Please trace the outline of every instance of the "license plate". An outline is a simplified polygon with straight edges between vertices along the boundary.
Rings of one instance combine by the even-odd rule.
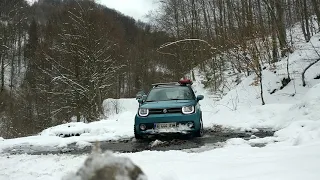
[[[176,127],[176,123],[156,123],[155,125],[155,129],[166,129],[175,128]]]

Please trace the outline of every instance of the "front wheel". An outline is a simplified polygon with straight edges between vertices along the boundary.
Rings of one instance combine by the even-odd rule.
[[[196,130],[195,136],[198,137],[202,137],[204,135],[203,122],[201,117],[200,119],[200,128],[197,132]]]
[[[139,140],[143,138],[141,135],[137,134],[135,126],[134,127],[134,135],[136,140]]]

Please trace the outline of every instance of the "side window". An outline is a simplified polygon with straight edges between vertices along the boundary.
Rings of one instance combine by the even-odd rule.
[[[191,99],[196,99],[196,96],[192,88],[189,88],[190,98]]]

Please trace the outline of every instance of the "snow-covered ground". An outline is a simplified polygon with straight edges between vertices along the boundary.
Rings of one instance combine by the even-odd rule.
[[[320,176],[319,166],[320,156],[320,141],[304,145],[296,146],[272,145],[262,148],[253,148],[244,143],[242,140],[235,139],[227,143],[226,147],[201,153],[188,153],[177,151],[160,152],[148,151],[136,153],[124,154],[118,154],[118,156],[123,156],[131,158],[134,163],[141,167],[150,180],[183,180],[190,179],[213,180],[211,179],[224,180],[300,180],[304,179],[311,180],[318,180]],[[0,156],[0,179],[7,180],[59,180],[69,172],[75,172],[81,166],[87,155],[76,156],[70,155],[50,155],[42,156],[16,155],[14,156]]]
[[[263,72],[263,83],[266,105],[261,106],[259,86],[252,85],[255,80],[255,75],[242,78],[241,83],[231,90],[218,102],[214,101],[211,93],[204,89],[201,83],[202,75],[196,71],[196,79],[194,85],[195,93],[205,95],[205,99],[201,102],[204,124],[207,128],[217,125],[242,130],[260,128],[271,128],[277,131],[273,137],[252,139],[247,141],[242,139],[231,139],[221,148],[198,153],[190,153],[178,151],[156,152],[152,151],[124,154],[117,154],[121,156],[128,156],[145,171],[149,179],[173,180],[186,179],[251,179],[296,180],[301,179],[316,180],[320,179],[320,173],[319,169],[320,157],[320,80],[315,78],[320,74],[320,63],[316,64],[307,71],[306,76],[307,87],[302,87],[301,72],[309,63],[319,58],[316,50],[320,52],[320,34],[313,37],[309,43],[296,43],[294,53],[289,55],[289,68],[292,81],[280,91],[282,77],[286,77],[286,58],[276,64],[278,70],[274,73],[268,66]],[[123,138],[129,138],[133,136],[133,120],[139,104],[133,99],[122,99],[118,100],[106,99],[104,103],[106,119],[88,124],[82,123],[68,123],[47,129],[35,136],[12,139],[0,139],[0,152],[7,148],[26,146],[36,146],[48,149],[55,147],[63,148],[74,142],[83,147],[96,140],[115,140]],[[59,179],[69,171],[76,171],[76,168],[80,167],[86,156],[60,155],[42,155],[38,156],[20,155],[8,156],[0,153],[0,179],[16,180],[51,179]],[[269,143],[262,148],[251,147],[249,143]],[[60,137],[68,135],[73,137],[66,138]],[[269,93],[276,90],[273,94]]]

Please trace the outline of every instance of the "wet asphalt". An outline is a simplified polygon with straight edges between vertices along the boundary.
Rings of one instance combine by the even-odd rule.
[[[99,142],[102,152],[107,150],[115,152],[126,153],[131,153],[144,151],[148,150],[153,151],[157,151],[180,150],[190,152],[199,152],[205,149],[213,149],[221,147],[228,139],[237,138],[241,138],[247,140],[257,138],[262,138],[272,136],[274,135],[274,131],[270,129],[259,129],[255,131],[241,131],[228,129],[216,128],[205,129],[204,136],[199,138],[190,136],[173,136],[155,137],[151,137],[147,139],[141,140],[137,140],[133,138],[122,139],[117,141],[107,141]],[[92,142],[92,146],[81,147],[74,143],[70,144],[66,147],[58,148],[60,147],[40,147],[28,145],[21,145],[7,149],[2,153],[11,154],[26,154],[35,155],[58,154],[86,154],[91,153],[92,147],[96,143]],[[266,144],[251,144],[251,146],[262,147]]]

